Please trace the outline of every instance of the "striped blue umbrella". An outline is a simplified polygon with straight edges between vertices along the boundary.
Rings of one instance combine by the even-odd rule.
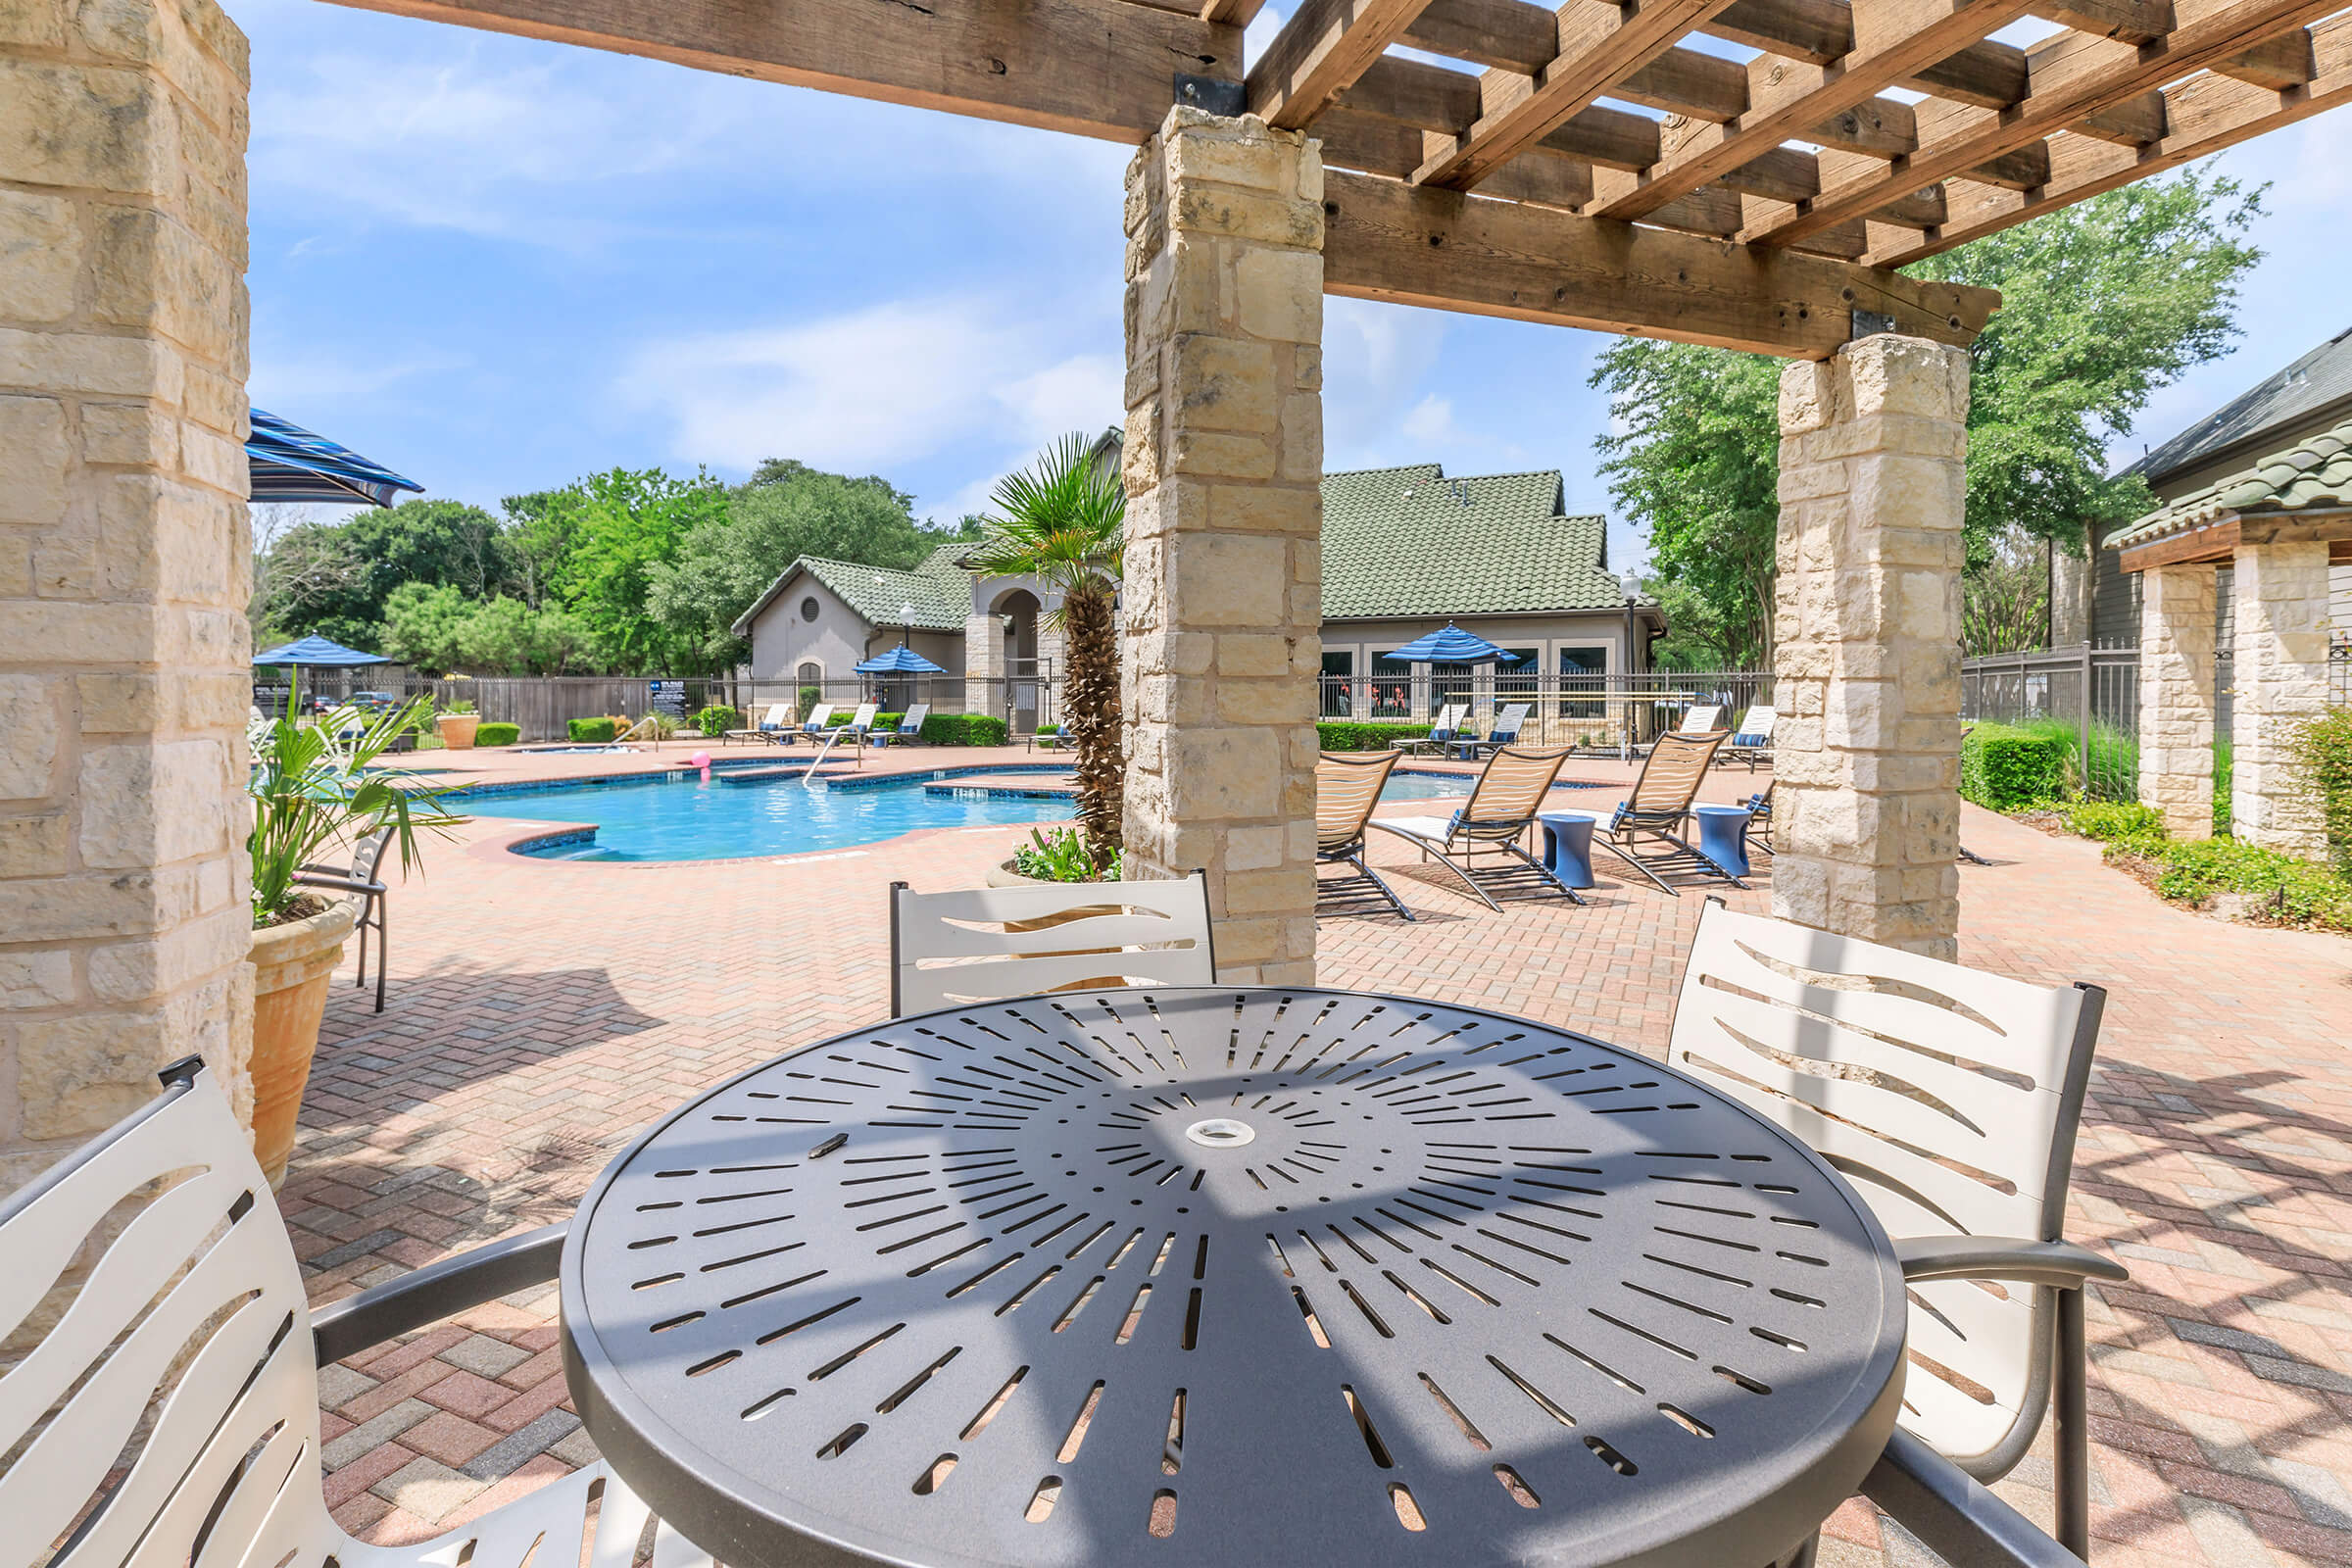
[[[1445,627],[1395,650],[1385,657],[1401,662],[1447,664],[1477,664],[1494,662],[1519,662],[1519,657],[1448,622]]]
[[[944,668],[910,650],[906,644],[902,643],[884,654],[855,665],[853,671],[862,674],[945,673]]]
[[[294,666],[327,666],[340,667],[390,662],[387,657],[353,650],[320,636],[311,635],[256,654],[252,660],[253,665],[264,667]]]
[[[389,508],[400,491],[421,492],[423,487],[327,439],[257,408],[250,411],[252,432],[247,445],[252,501],[353,503],[357,501]]]

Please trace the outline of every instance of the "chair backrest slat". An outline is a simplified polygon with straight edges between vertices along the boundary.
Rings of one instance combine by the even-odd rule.
[[[1693,707],[1687,711],[1681,723],[1677,724],[1677,732],[1688,734],[1705,733],[1721,727],[1723,708],[1719,706]]]
[[[1734,912],[1710,900],[1694,939],[1670,1036],[1669,1061],[1803,1139],[1854,1184],[1893,1236],[2060,1236],[2069,1167],[2098,1015],[2098,993],[2081,988],[2044,988],[1778,920]],[[2013,1287],[2001,1298],[1964,1281],[1911,1286],[1929,1309],[1913,1314],[1905,1425],[1955,1458],[2022,1448],[2038,1423],[2048,1385],[2047,1293]]]
[[[1537,813],[1567,757],[1567,749],[1536,750],[1505,746],[1492,754],[1460,814],[1463,825],[1491,830],[1508,824],[1524,827]]]
[[[858,705],[846,728],[859,731],[871,729],[879,705],[872,703]]]
[[[1466,712],[1466,705],[1449,703],[1442,707],[1438,714],[1432,722],[1432,734],[1449,736],[1460,727]]]
[[[1350,846],[1364,837],[1365,825],[1398,758],[1396,752],[1357,754],[1321,753],[1316,768],[1318,846],[1327,851]]]
[[[1721,730],[1702,735],[1671,733],[1658,737],[1646,759],[1626,805],[1633,810],[1642,813],[1686,814],[1702,783],[1713,757],[1726,738]]]
[[[793,704],[780,702],[769,706],[758,726],[762,729],[775,729],[788,726],[792,721]]]
[[[1089,984],[1210,985],[1216,983],[1205,878],[1197,871],[1188,879],[972,889],[918,895],[900,883],[892,887],[893,1001],[896,1015]]]
[[[377,833],[362,839],[357,847],[351,868],[352,880],[368,882],[379,880],[378,873],[388,849],[398,830],[394,827],[386,827]]]
[[[830,704],[818,704],[810,712],[804,725],[805,729],[820,731],[828,726],[835,706]]]
[[[1734,744],[1740,746],[1758,746],[1771,744],[1777,720],[1777,710],[1771,705],[1756,705],[1749,709],[1736,730]]]
[[[906,710],[902,717],[898,727],[902,733],[911,733],[919,730],[927,718],[931,705],[927,704],[918,704]]]
[[[1499,714],[1489,739],[1507,742],[1515,740],[1523,726],[1532,708],[1531,704],[1520,703],[1506,706]]]
[[[187,1562],[209,1516],[215,1519],[202,1568],[214,1561],[317,1564],[339,1540],[319,1494],[318,1391],[305,1291],[281,1219],[246,1139],[216,1087],[200,1073],[113,1129],[61,1172],[0,1203],[0,1337],[19,1328],[86,1248],[98,1254],[51,1328],[0,1383],[0,1452],[18,1450],[0,1481],[0,1513],[14,1539],[49,1543],[89,1514],[58,1564],[112,1568],[134,1562]],[[134,1439],[137,1451],[119,1480],[107,1478]],[[266,1463],[244,1463],[264,1440]]]

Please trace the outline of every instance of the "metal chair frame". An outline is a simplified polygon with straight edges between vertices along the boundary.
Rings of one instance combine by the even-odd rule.
[[[1433,857],[1492,909],[1500,910],[1497,897],[1515,902],[1559,896],[1580,906],[1588,902],[1516,841],[1530,831],[1568,753],[1566,748],[1539,751],[1500,746],[1489,757],[1469,799],[1451,818],[1418,817],[1384,820],[1368,818],[1365,826],[1402,838],[1422,852],[1425,860]],[[1499,866],[1481,865],[1475,858],[1482,849],[1501,858]],[[1516,773],[1518,763],[1535,763],[1534,772]]]
[[[1363,754],[1322,753],[1318,761],[1318,862],[1351,865],[1355,874],[1317,879],[1317,914],[1350,915],[1392,912],[1409,923],[1416,918],[1387,881],[1370,868],[1366,859],[1366,835],[1371,811],[1377,807],[1382,789],[1399,758],[1398,752]],[[1372,774],[1367,797],[1344,816],[1325,818],[1324,809],[1338,798],[1335,787],[1350,791],[1363,789],[1362,774]]]
[[[354,986],[364,988],[368,980],[368,940],[370,930],[375,934],[377,956],[374,1012],[384,1011],[386,975],[388,968],[388,888],[379,875],[382,859],[397,829],[388,827],[360,842],[348,868],[310,863],[300,867],[293,879],[300,886],[354,892],[363,896],[363,909],[354,929],[358,939],[358,973]]]
[[[1679,897],[1679,888],[1665,878],[1669,873],[1693,882],[1723,882],[1745,890],[1748,884],[1701,853],[1683,836],[1698,791],[1716,753],[1729,734],[1718,730],[1700,734],[1669,733],[1658,738],[1646,756],[1630,797],[1620,802],[1611,819],[1596,832],[1593,840],[1664,892]],[[1678,779],[1668,776],[1653,784],[1651,772],[1663,764],[1670,774],[1677,766],[1689,766],[1689,776]],[[1642,846],[1645,839],[1663,847],[1643,853]],[[1656,798],[1662,789],[1667,799]]]

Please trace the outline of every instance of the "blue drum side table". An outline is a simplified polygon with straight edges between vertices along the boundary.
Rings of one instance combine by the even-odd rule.
[[[1538,818],[1544,837],[1543,860],[1559,881],[1568,888],[1580,890],[1592,888],[1594,884],[1591,861],[1591,839],[1598,818],[1594,813],[1563,810],[1540,812]]]
[[[1750,808],[1740,806],[1719,805],[1695,805],[1692,809],[1698,820],[1699,832],[1698,850],[1703,856],[1732,876],[1745,878],[1751,873],[1745,847],[1745,830],[1751,815]]]

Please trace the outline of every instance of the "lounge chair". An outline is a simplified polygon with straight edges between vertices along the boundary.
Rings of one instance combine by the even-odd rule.
[[[1664,892],[1679,893],[1661,872],[1696,881],[1722,881],[1745,889],[1746,883],[1690,844],[1683,836],[1707,768],[1727,735],[1720,730],[1701,735],[1668,733],[1653,743],[1630,796],[1619,804],[1611,820],[1596,830],[1593,844],[1609,850]]]
[[[1448,704],[1440,709],[1426,735],[1392,742],[1400,752],[1418,756],[1442,753],[1446,744],[1454,739],[1466,716],[1467,704]]]
[[[1774,793],[1777,788],[1777,778],[1767,783],[1763,790],[1739,803],[1748,810],[1749,818],[1741,833],[1748,852],[1773,855],[1770,832]]]
[[[1505,746],[1492,753],[1465,805],[1449,818],[1427,816],[1367,820],[1365,826],[1394,834],[1440,860],[1490,908],[1500,909],[1496,899],[1520,900],[1562,897],[1579,906],[1587,902],[1515,841],[1532,826],[1567,755],[1566,749],[1527,750]],[[1475,858],[1482,850],[1493,858],[1485,864]]]
[[[793,704],[777,703],[769,706],[756,727],[732,729],[723,732],[721,740],[730,744],[739,739],[780,746],[789,744],[794,735],[793,718]]]
[[[580,1563],[627,1565],[652,1515],[605,1461],[555,1478],[443,1534],[394,1546],[355,1541],[333,1521],[322,1491],[318,1369],[459,1313],[556,1280],[567,1220],[446,1258],[314,1309],[285,1226],[244,1133],[209,1071],[193,1056],[163,1070],[164,1093],[0,1201],[0,1264],[18,1319],[55,1291],[35,1343],[8,1373],[0,1413],[0,1533],[16,1557],[102,1568],[170,1563],[424,1568],[465,1562],[475,1568]],[[654,1560],[669,1568],[710,1568],[711,1560],[665,1523],[658,1525]]]
[[[866,703],[858,706],[850,720],[845,724],[837,727],[855,746],[861,747],[871,740],[873,724],[878,710],[878,704]]]
[[[1760,763],[1771,760],[1774,730],[1777,722],[1777,710],[1771,705],[1750,706],[1721,756],[1724,760],[1745,760],[1752,774]]]
[[[1214,954],[1204,871],[1180,880],[1057,884],[916,894],[903,881],[891,885],[892,1010],[896,1017],[957,1004],[1078,988],[1128,985],[1206,986],[1215,984]]]
[[[807,719],[801,724],[798,733],[821,744],[828,734],[834,704],[819,704],[811,710]]]
[[[885,736],[877,738],[877,744],[908,744],[918,739],[922,727],[929,714],[931,704],[914,705],[904,712],[894,730]]]
[[[1462,735],[1446,746],[1446,753],[1463,760],[1474,760],[1479,755],[1517,745],[1519,735],[1533,707],[1527,703],[1506,705],[1501,710],[1491,733],[1484,740]]]
[[[2129,1278],[2118,1263],[2062,1239],[2072,1156],[2105,997],[2095,985],[2046,988],[1729,908],[1710,898],[1696,930],[1672,1023],[1667,1062],[1808,1143],[1855,1186],[1890,1235],[1913,1302],[1899,1425],[1868,1489],[1892,1465],[1919,1483],[1950,1464],[1987,1486],[2024,1460],[2047,1412],[2053,1416],[2056,1541],[2087,1558],[2089,1475],[2086,1436],[2083,1286]],[[1963,1560],[2046,1561],[2015,1555]]]
[[[1365,858],[1366,823],[1400,754],[1394,752],[1367,754],[1322,753],[1316,768],[1317,861],[1352,865],[1354,874],[1317,880],[1316,911],[1338,915],[1393,912],[1410,923],[1415,917],[1384,879],[1370,869]]]
[[[1722,727],[1723,707],[1719,705],[1693,707],[1687,710],[1681,721],[1677,724],[1675,733],[1690,734],[1706,734]]]

